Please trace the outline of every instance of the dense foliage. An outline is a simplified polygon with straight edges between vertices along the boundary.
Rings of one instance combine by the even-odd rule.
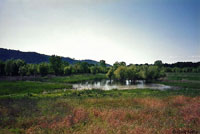
[[[4,62],[0,60],[0,76],[34,76],[39,75],[43,76],[50,75],[60,75],[58,76],[66,75],[64,76],[75,74],[93,74],[102,73],[107,74],[107,78],[111,79],[109,80],[114,80],[124,82],[129,79],[132,83],[135,83],[137,79],[138,80],[144,80],[147,82],[160,79],[160,78],[165,76],[165,72],[193,72],[197,73],[200,72],[200,66],[196,67],[173,67],[168,66],[168,67],[164,66],[167,64],[163,64],[161,60],[157,60],[154,64],[149,65],[149,64],[134,65],[132,64],[128,65],[127,66],[125,62],[116,62],[111,66],[107,66],[106,62],[103,60],[100,61],[99,64],[93,65],[95,64],[89,64],[86,62],[78,62],[74,64],[70,64],[67,62],[62,60],[62,58],[58,56],[52,55],[49,59],[49,63],[46,62],[38,64],[28,64],[24,61],[20,59],[15,60],[11,59]]]
[[[67,62],[62,60],[62,58],[58,56],[53,55],[49,58],[49,62],[45,62],[38,64],[28,64],[24,61],[20,59],[15,60],[13,59],[6,60],[4,63],[4,61],[0,61],[0,76],[32,76],[39,75],[43,76],[50,75],[60,75],[60,76],[64,75],[79,74],[90,73],[94,74],[101,73],[106,73],[108,70],[108,68],[104,60],[101,60],[99,64],[93,65],[95,64],[89,64],[86,62],[78,62],[74,64],[70,64]]]
[[[147,82],[149,81],[156,80],[160,78],[165,76],[164,68],[158,66],[152,65],[148,65],[150,66],[144,65],[138,66],[134,65],[126,66],[125,64],[115,63],[113,67],[112,66],[108,72],[107,71],[107,76],[110,80],[111,79],[117,80],[123,82],[126,80],[129,80],[134,83],[137,81],[135,80],[146,80]]]

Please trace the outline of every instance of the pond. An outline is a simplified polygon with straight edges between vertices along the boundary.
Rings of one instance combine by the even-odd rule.
[[[137,81],[136,84],[132,84],[131,82],[127,80],[126,83],[121,83],[108,80],[103,80],[99,81],[90,81],[74,84],[73,85],[73,89],[81,90],[86,89],[100,89],[104,90],[121,89],[149,89],[166,90],[172,89],[176,89],[178,87],[174,87],[161,84],[149,83],[145,83],[145,81]]]

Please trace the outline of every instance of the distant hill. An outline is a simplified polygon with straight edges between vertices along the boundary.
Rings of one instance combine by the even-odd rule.
[[[43,54],[42,54],[34,52],[23,52],[18,50],[14,50],[8,49],[0,48],[0,60],[6,61],[8,59],[21,59],[27,62],[28,63],[36,63],[47,62],[49,61],[49,57],[51,56]],[[77,62],[86,62],[90,64],[98,64],[99,62],[92,60],[86,59],[88,60],[77,60],[67,57],[62,57],[63,62],[64,61],[67,61],[68,63],[73,64]]]

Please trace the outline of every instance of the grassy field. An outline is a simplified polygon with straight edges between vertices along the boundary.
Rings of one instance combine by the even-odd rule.
[[[71,89],[72,87],[73,86],[68,84],[52,83],[47,83],[28,81],[16,81],[12,82],[8,81],[1,81],[0,84],[0,96],[5,95],[19,94],[34,93],[41,93],[45,91],[48,91],[58,89]]]
[[[98,74],[94,75],[90,74],[82,74],[78,75],[64,76],[60,77],[46,78],[40,79],[40,80],[48,82],[59,83],[74,83],[87,81],[92,80],[98,80],[105,79],[107,78],[105,74]]]
[[[200,73],[168,73],[167,76],[164,81],[160,82],[162,84],[168,85],[181,87],[183,88],[187,88],[200,89]]]
[[[168,73],[167,75],[167,79],[170,80],[187,80],[196,81],[200,81],[200,73]]]
[[[64,84],[65,78],[57,78],[59,82],[50,83],[50,81],[46,82],[27,82],[23,81],[15,82],[0,82],[0,134],[72,134],[127,134],[166,134],[182,132],[182,133],[187,132],[200,133],[200,90],[190,87],[185,89],[164,91],[145,89],[123,90],[112,90],[108,91],[96,90],[86,90],[80,91],[70,90],[70,84]]]

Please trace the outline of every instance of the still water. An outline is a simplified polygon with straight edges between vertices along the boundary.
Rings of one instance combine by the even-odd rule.
[[[74,84],[73,85],[73,89],[81,90],[86,89],[100,89],[104,90],[119,89],[151,89],[164,90],[175,89],[175,87],[165,85],[161,84],[147,83],[146,83],[143,81],[137,81],[137,83],[136,84],[132,84],[131,82],[127,80],[126,83],[119,83],[108,80],[103,80],[99,81],[90,81]]]

